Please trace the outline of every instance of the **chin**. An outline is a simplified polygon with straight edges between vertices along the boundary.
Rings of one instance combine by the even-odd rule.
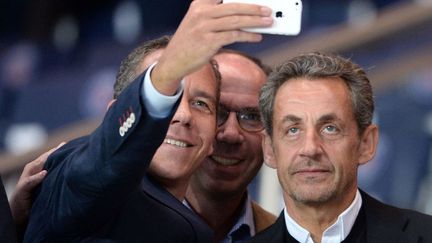
[[[336,194],[334,190],[330,189],[313,188],[308,188],[304,190],[294,190],[290,193],[291,199],[292,197],[295,201],[300,202],[306,204],[311,204],[324,203],[329,201],[334,198]]]
[[[182,177],[182,173],[180,173],[181,170],[177,168],[173,168],[173,167],[166,168],[163,166],[153,166],[149,169],[149,173],[155,177],[172,180],[175,180]]]

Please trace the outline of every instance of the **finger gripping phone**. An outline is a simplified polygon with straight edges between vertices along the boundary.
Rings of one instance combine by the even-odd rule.
[[[302,9],[302,4],[301,0],[223,0],[223,3],[242,3],[255,4],[259,5],[266,6],[272,9],[273,25],[269,27],[261,28],[244,28],[245,31],[268,34],[291,35],[298,35],[301,29]]]

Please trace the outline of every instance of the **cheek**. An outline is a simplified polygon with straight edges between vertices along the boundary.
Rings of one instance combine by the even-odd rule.
[[[289,176],[290,168],[292,164],[291,161],[290,161],[286,158],[284,159],[278,159],[277,166],[278,166],[278,170],[279,168],[283,174],[287,174],[284,176]]]
[[[281,151],[277,154],[277,166],[279,171],[280,169],[282,178],[289,184],[293,183],[294,181],[292,177],[294,175],[290,174],[297,168],[299,163],[303,160],[297,156],[296,157],[296,152],[291,149],[286,148],[285,150]]]
[[[261,135],[255,134],[249,135],[251,134],[247,134],[245,135],[245,139],[247,142],[247,150],[250,151],[250,155],[256,158],[257,156],[261,158],[263,157],[262,142],[263,137]]]
[[[296,157],[296,150],[297,152],[296,146],[292,146],[291,144],[279,144],[274,151],[276,159],[279,161],[278,166],[282,166],[283,167],[288,168],[290,164],[292,164]]]
[[[208,121],[202,121],[202,125],[200,131],[200,137],[202,138],[204,147],[212,147],[216,134],[216,125],[215,121],[211,120],[206,120]]]
[[[208,113],[201,111],[194,111],[194,118],[197,130],[198,129],[201,135],[202,134],[213,134],[213,137],[216,132],[216,116],[210,113]]]
[[[215,123],[208,123],[208,127],[205,132],[208,139],[207,139],[210,144],[214,144],[213,143],[215,139],[216,133],[216,127]]]
[[[351,150],[350,152],[344,154],[337,151],[333,151],[335,156],[329,156],[335,171],[336,177],[340,180],[350,180],[350,178],[354,178],[356,177],[357,169],[357,164],[355,154],[354,156],[355,151]]]

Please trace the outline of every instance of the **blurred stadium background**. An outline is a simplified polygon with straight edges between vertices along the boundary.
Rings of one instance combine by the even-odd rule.
[[[0,170],[8,192],[12,191],[23,165],[59,143],[90,132],[99,122],[112,95],[112,87],[119,64],[126,55],[141,42],[164,34],[172,34],[188,8],[190,1],[178,0],[151,0],[135,1],[109,0],[101,1],[65,0],[61,1],[49,0],[0,0]],[[265,63],[273,65],[299,53],[319,50],[339,53],[350,58],[367,69],[374,86],[376,101],[375,121],[379,124],[381,133],[378,154],[374,160],[360,169],[360,187],[386,202],[432,214],[432,0],[319,0],[303,0],[302,34],[294,37],[266,35],[261,44],[237,44],[229,47],[247,52],[263,59]],[[250,187],[251,194],[273,212],[278,213],[281,207],[281,198],[274,172],[267,168],[263,170]]]

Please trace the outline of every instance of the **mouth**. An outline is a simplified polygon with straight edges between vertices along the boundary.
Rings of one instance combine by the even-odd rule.
[[[226,165],[233,165],[237,164],[241,162],[241,160],[237,159],[230,159],[218,156],[211,156],[212,159],[219,164]]]
[[[174,139],[165,138],[164,141],[165,144],[168,144],[173,145],[177,147],[184,148],[192,146],[193,145],[189,144],[186,142]]]
[[[295,172],[294,174],[297,174],[307,176],[316,176],[325,174],[330,173],[330,171],[325,169],[303,169]]]

